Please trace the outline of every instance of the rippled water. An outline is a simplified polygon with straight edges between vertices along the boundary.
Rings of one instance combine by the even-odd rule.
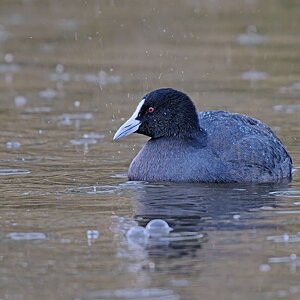
[[[179,1],[123,2],[115,1],[1,1],[0,6],[0,206],[0,299],[167,299],[300,299],[300,142],[299,120],[300,78],[299,55],[300,10],[296,1],[225,1]],[[141,136],[133,135],[119,142],[112,142],[112,136],[120,124],[129,116],[145,92],[163,86],[169,86],[184,90],[193,98],[199,110],[224,109],[248,114],[262,120],[271,126],[287,146],[294,160],[294,179],[290,184],[274,185],[188,185],[127,182],[126,171],[131,160],[147,139]],[[164,219],[170,227],[164,237],[148,234],[141,244],[127,232],[133,228],[145,227],[153,219]]]

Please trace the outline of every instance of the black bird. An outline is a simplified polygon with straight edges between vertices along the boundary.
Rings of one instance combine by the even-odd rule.
[[[135,132],[151,137],[133,160],[129,168],[128,175],[129,180],[156,182],[240,182],[258,183],[291,181],[292,159],[282,143],[270,128],[262,122],[246,115],[222,111],[211,111],[197,113],[194,105],[190,98],[184,93],[170,88],[162,88],[153,91],[143,97],[130,119],[123,124],[115,134],[114,139],[118,139]]]

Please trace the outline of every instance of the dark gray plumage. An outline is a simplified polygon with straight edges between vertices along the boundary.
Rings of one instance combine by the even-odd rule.
[[[152,92],[146,95],[140,103],[133,115],[116,133],[114,139],[122,137],[134,132],[140,133],[151,137],[131,163],[128,173],[129,180],[137,180],[155,182],[169,181],[174,182],[251,182],[255,183],[272,182],[278,182],[291,179],[292,161],[284,146],[269,127],[260,121],[245,115],[221,111],[213,111],[197,113],[194,105],[186,94],[169,88],[164,88]]]

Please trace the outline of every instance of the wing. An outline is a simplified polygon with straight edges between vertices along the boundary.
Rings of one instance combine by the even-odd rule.
[[[270,128],[265,124],[260,121],[245,115],[238,114],[221,111],[202,113],[199,116],[199,121],[211,137],[210,147],[214,152],[214,156],[219,157],[226,167],[226,173],[235,181],[255,182],[259,181],[261,182],[278,181],[283,178],[291,176],[291,159],[289,155],[281,142]]]

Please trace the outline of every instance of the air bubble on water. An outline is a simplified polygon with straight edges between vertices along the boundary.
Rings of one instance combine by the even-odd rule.
[[[70,79],[70,74],[64,72],[64,66],[61,64],[57,64],[55,68],[55,72],[50,74],[50,80],[55,81],[69,81]],[[57,86],[59,87],[57,88],[63,88],[61,87]]]
[[[239,220],[241,216],[239,214],[235,214],[234,216],[233,214],[233,219],[235,220]]]
[[[283,240],[287,242],[287,240],[288,242],[290,238],[288,234],[286,232],[283,236]]]
[[[6,63],[12,63],[14,60],[14,58],[12,54],[11,53],[7,53],[6,55],[5,53],[4,60]]]
[[[80,108],[80,103],[81,105],[80,101],[76,100],[75,102],[74,100],[74,107],[78,108],[79,106]]]
[[[146,229],[150,235],[151,236],[164,236],[169,235],[170,231],[171,231],[174,229],[170,227],[167,222],[161,219],[153,219],[146,225]]]
[[[126,235],[127,241],[131,244],[146,245],[148,241],[150,235],[148,231],[143,227],[139,226],[133,226],[127,231]]]
[[[262,264],[259,266],[259,270],[262,272],[267,272],[271,270],[271,269],[270,265],[266,264]]]
[[[56,72],[58,73],[62,73],[64,70],[64,66],[61,64],[57,64],[55,70],[56,68]]]
[[[27,101],[27,98],[23,96],[19,95],[20,96],[15,96],[14,101],[16,107],[21,107],[25,105],[26,105]]]
[[[6,148],[9,149],[13,150],[18,149],[21,147],[21,143],[17,141],[10,141],[6,143]]]

